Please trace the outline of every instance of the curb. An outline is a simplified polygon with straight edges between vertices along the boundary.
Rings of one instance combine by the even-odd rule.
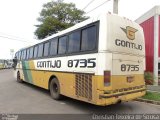
[[[134,100],[136,101],[148,103],[153,104],[160,105],[160,101],[146,100],[148,99],[137,98],[139,99]]]

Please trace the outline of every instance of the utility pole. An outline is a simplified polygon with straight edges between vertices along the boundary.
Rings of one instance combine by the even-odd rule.
[[[10,54],[13,60],[14,54],[14,49],[10,49]]]
[[[120,0],[113,0],[113,13],[118,14],[118,1]]]

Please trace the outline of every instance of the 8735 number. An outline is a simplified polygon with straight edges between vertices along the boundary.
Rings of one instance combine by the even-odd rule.
[[[134,65],[126,64],[122,64],[121,66],[121,70],[122,72],[129,71],[139,71],[139,65]]]
[[[91,58],[89,59],[78,59],[72,60],[68,60],[68,67],[74,67],[87,68],[85,67],[89,68],[93,68],[96,67],[96,60],[95,62],[96,58]]]

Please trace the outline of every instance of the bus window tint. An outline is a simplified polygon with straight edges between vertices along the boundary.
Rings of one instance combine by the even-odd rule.
[[[58,41],[57,43],[58,40],[57,39],[53,39],[51,42],[50,47],[50,55],[56,55],[57,53],[57,45]]]
[[[80,49],[80,31],[76,31],[78,32],[75,32],[69,35],[69,41],[68,52],[70,53],[74,52],[78,52]]]
[[[58,54],[62,54],[66,53],[66,49],[67,45],[66,47],[67,43],[67,36],[66,36],[59,38],[59,43],[58,50]]]
[[[19,52],[17,52],[17,56],[16,56],[18,60],[19,58]]]
[[[21,51],[21,58],[20,58],[22,61],[23,57],[23,51]]]
[[[35,46],[34,49],[34,58],[38,57],[37,56],[38,50],[38,46]]]
[[[48,56],[49,48],[49,42],[48,42],[44,44],[44,55],[45,57]]]
[[[42,57],[43,53],[43,44],[40,44],[38,48],[38,57]]]
[[[27,58],[25,59],[29,59],[29,49],[27,49]]]
[[[17,59],[17,53],[16,51],[15,56]]]
[[[97,27],[94,26],[90,27],[86,29],[82,30],[82,40],[81,49],[82,51],[91,50],[95,49],[96,45],[96,28]]]
[[[26,59],[26,50],[24,50],[23,53],[23,59]]]
[[[30,48],[30,53],[29,58],[30,60],[33,56],[33,47]]]
[[[20,61],[21,57],[21,51],[19,51],[19,55],[18,58]]]

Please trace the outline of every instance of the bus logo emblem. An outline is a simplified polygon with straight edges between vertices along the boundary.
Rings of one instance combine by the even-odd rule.
[[[127,25],[126,29],[124,28],[120,28],[125,32],[128,39],[133,40],[135,39],[135,32],[139,31],[138,30],[132,27],[128,26]]]

